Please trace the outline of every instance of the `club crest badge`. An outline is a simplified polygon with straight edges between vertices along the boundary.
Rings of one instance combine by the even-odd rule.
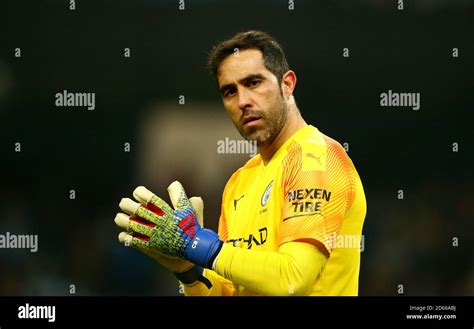
[[[273,179],[266,188],[262,196],[261,201],[261,205],[264,206],[266,205],[270,196],[273,184]]]

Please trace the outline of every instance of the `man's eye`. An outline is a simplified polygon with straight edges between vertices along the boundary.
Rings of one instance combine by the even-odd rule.
[[[259,85],[260,84],[260,80],[252,80],[250,83],[250,85],[254,87]]]
[[[235,89],[227,89],[229,90],[225,91],[224,96],[233,96],[231,95],[235,94]]]

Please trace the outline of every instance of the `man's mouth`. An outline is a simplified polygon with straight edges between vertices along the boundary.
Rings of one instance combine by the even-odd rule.
[[[249,127],[257,124],[261,117],[254,115],[248,115],[244,117],[242,121],[242,126],[245,127]]]

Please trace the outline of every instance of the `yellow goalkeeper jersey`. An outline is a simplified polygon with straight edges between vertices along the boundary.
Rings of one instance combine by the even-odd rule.
[[[282,145],[265,166],[259,154],[252,158],[230,178],[223,193],[222,208],[219,224],[219,235],[222,240],[238,248],[267,251],[277,251],[282,244],[293,241],[307,242],[315,245],[329,257],[309,295],[358,295],[358,286],[360,263],[360,254],[363,243],[362,229],[366,212],[366,202],[362,183],[352,161],[339,143],[321,133],[317,128],[310,125],[300,129]],[[235,286],[235,295],[255,295],[256,293],[242,286]]]

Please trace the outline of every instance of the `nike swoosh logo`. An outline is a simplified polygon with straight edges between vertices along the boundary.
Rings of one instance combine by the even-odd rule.
[[[245,195],[246,194],[243,195],[239,198],[238,199],[234,199],[234,210],[236,210],[237,202],[241,200]]]
[[[290,220],[288,219],[299,217],[310,216],[317,215],[321,215],[323,217],[325,216],[321,214],[323,213],[317,212],[315,213],[303,214],[291,216],[284,218],[283,221]]]

